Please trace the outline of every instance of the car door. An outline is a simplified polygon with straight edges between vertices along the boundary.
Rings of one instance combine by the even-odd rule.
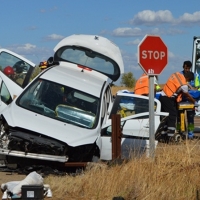
[[[142,120],[143,116],[145,118],[148,114],[147,112],[145,113],[127,117],[121,119],[122,134],[121,141],[121,149],[122,157],[126,157],[125,158],[129,157],[130,152],[134,149],[138,149],[137,153],[142,152],[144,151],[146,144],[146,140],[149,140],[148,126],[147,125],[149,124],[147,119]],[[112,123],[111,119],[109,119],[106,124],[107,125],[103,127],[101,131],[101,141],[102,145],[101,154],[101,159],[104,160],[111,160],[112,158]],[[138,131],[134,132],[133,130],[137,130]],[[131,129],[132,126],[132,130]]]
[[[149,98],[144,96],[132,94],[126,94],[122,93],[117,95],[110,115],[110,119],[112,114],[120,114],[121,116],[122,137],[121,142],[121,149],[122,157],[129,157],[134,154],[134,155],[139,156],[145,152],[149,149]],[[111,118],[107,123],[102,129],[101,134],[102,144],[101,155],[101,159],[106,160],[112,160],[112,144],[111,131],[112,133]],[[155,103],[154,104],[155,118],[154,116],[155,122],[155,132],[159,126],[160,122],[160,116],[167,116],[168,113],[159,112],[161,108],[160,103],[157,99],[154,99]]]
[[[5,49],[0,49],[0,112],[10,103],[11,103],[14,97],[19,95],[23,90],[23,89],[31,80],[31,75],[35,67],[35,64],[23,57],[15,53]],[[14,71],[14,75],[12,77],[8,75],[6,75],[5,71],[8,67]]]

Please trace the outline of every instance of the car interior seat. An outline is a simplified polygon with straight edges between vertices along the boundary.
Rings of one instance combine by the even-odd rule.
[[[57,91],[52,87],[49,87],[45,92],[42,98],[42,102],[46,105],[45,106],[53,110],[55,110],[55,108],[56,108],[58,104],[62,104],[63,102],[63,95]]]

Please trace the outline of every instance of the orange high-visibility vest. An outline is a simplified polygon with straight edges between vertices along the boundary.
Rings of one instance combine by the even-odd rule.
[[[166,84],[164,85],[163,90],[165,94],[169,97],[172,97],[173,95],[178,89],[179,88],[183,85],[187,85],[186,79],[185,79],[184,75],[178,72],[174,73],[169,77],[169,78]],[[180,102],[182,99],[182,94],[178,94],[177,98],[176,99],[177,102]]]
[[[149,93],[149,84],[148,75],[147,75],[144,73],[137,81],[135,87],[134,93],[140,95],[148,95]]]

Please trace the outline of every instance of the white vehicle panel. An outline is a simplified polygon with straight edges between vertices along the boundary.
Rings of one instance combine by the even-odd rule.
[[[35,64],[27,59],[9,50],[5,49],[0,49],[0,68],[1,66],[0,75],[1,86],[0,90],[1,94],[0,103],[0,114],[4,108],[6,108],[11,101],[23,91],[23,87],[24,87],[29,83],[22,83],[22,85],[21,85],[13,78],[9,78],[5,73],[4,75],[4,70],[7,66],[12,67],[14,67],[14,64],[16,64],[16,62],[21,62],[26,63],[26,64],[29,68],[27,69],[26,74],[30,75],[32,69],[30,69],[35,67]],[[23,81],[23,79],[20,80]]]
[[[1,71],[0,70],[0,75],[1,81],[2,81],[4,82],[12,97],[14,96],[18,96],[23,90],[20,86],[15,83],[10,79]]]
[[[122,138],[121,141],[121,158],[124,159],[129,159],[132,157],[138,157],[144,155],[144,152],[148,158],[149,154],[149,140],[147,139],[140,139],[126,138]],[[110,161],[108,160],[112,160],[112,141],[110,136],[110,138],[106,137],[102,137],[102,150],[100,159]],[[159,141],[155,141],[155,149],[156,147]]]
[[[41,78],[43,78],[47,80],[51,80],[58,83],[68,85],[74,88],[77,88],[82,91],[87,91],[88,93],[99,97],[102,89],[102,87],[105,81],[95,76],[93,76],[92,72],[88,72],[86,71],[82,72],[82,69],[78,69],[80,70],[78,71],[73,68],[69,68],[60,66],[56,66],[50,70],[46,71],[46,73],[42,74]],[[55,75],[56,73],[56,77]]]
[[[97,138],[97,130],[95,129],[90,129],[92,130],[82,128],[69,124],[48,118],[48,117],[29,111],[18,106],[15,106],[15,102],[13,102],[13,103],[9,105],[9,109],[4,110],[3,116],[8,120],[10,126],[15,127],[23,127],[24,129],[31,130],[38,133],[42,134],[47,135],[50,137],[63,141],[72,146],[76,146],[86,144],[94,143],[94,142]],[[18,117],[20,112],[20,118]]]
[[[131,116],[121,118],[122,134],[121,145],[121,156],[124,158],[129,158],[134,155],[139,156],[145,152],[148,156],[149,150],[149,112],[142,112],[140,113],[131,115]],[[111,136],[112,136],[111,120],[108,120],[105,126],[102,127],[101,140],[102,138],[102,146],[101,159],[110,160],[112,159],[112,140]],[[118,92],[115,102],[113,106],[114,107],[121,105],[127,108],[132,110],[136,109],[134,104],[134,98],[138,98],[137,102],[142,102],[142,99],[148,99],[148,97],[133,94],[129,93]],[[155,134],[160,124],[160,116],[168,116],[168,113],[164,112],[160,112],[161,107],[160,100],[154,99],[156,107],[155,108],[154,116],[155,130]],[[130,97],[132,101],[128,101],[121,103],[121,101],[118,101],[119,97]],[[155,141],[155,148],[157,145],[158,141]],[[128,100],[128,98],[125,99]]]
[[[68,37],[67,37],[62,40],[55,46],[54,51],[55,52],[60,48],[64,46],[71,45],[77,46],[81,46],[86,48],[91,49],[104,55],[116,61],[116,62],[120,68],[121,73],[124,73],[124,66],[122,58],[120,52],[119,48],[112,42],[105,38],[100,36],[88,35],[72,35]]]

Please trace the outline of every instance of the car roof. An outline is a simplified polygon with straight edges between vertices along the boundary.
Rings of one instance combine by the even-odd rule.
[[[95,75],[90,71],[84,71],[80,68],[76,69],[75,67],[72,68],[64,66],[56,65],[58,66],[54,66],[48,69],[42,73],[40,77],[44,79],[48,80],[72,87],[72,88],[76,88],[81,91],[86,92],[97,97],[100,97],[100,94],[102,90],[102,88],[105,82],[105,79],[103,79],[97,76],[93,76]],[[75,64],[68,63],[68,65],[73,65]]]
[[[85,60],[87,61],[87,59],[91,58],[92,62],[89,63],[89,60],[85,65],[85,66],[97,71],[105,75],[114,81],[118,80],[121,74],[124,73],[124,66],[121,53],[119,47],[111,41],[101,36],[93,35],[85,35],[82,34],[78,35],[72,35],[67,37],[62,40],[55,46],[54,51],[55,52],[54,56],[54,60],[57,61],[61,61],[65,60],[69,62],[70,61],[77,64],[84,65]],[[83,56],[79,61],[77,55],[80,55],[76,52],[79,51],[85,52],[84,58]],[[93,65],[92,64],[97,56],[102,62],[99,66],[97,62],[95,63],[97,64]],[[69,59],[73,59],[73,57],[74,56],[77,58],[72,61]],[[62,55],[64,51],[66,53],[63,57]],[[71,51],[68,49],[73,49],[74,51],[75,52]],[[67,51],[70,51],[70,54],[68,54],[67,55]],[[96,55],[93,58],[92,55]],[[113,63],[109,65],[108,64],[108,63]],[[85,59],[84,61],[81,60]],[[74,54],[73,56],[71,54]],[[104,66],[102,64],[103,62]],[[87,52],[88,49],[88,54]]]

